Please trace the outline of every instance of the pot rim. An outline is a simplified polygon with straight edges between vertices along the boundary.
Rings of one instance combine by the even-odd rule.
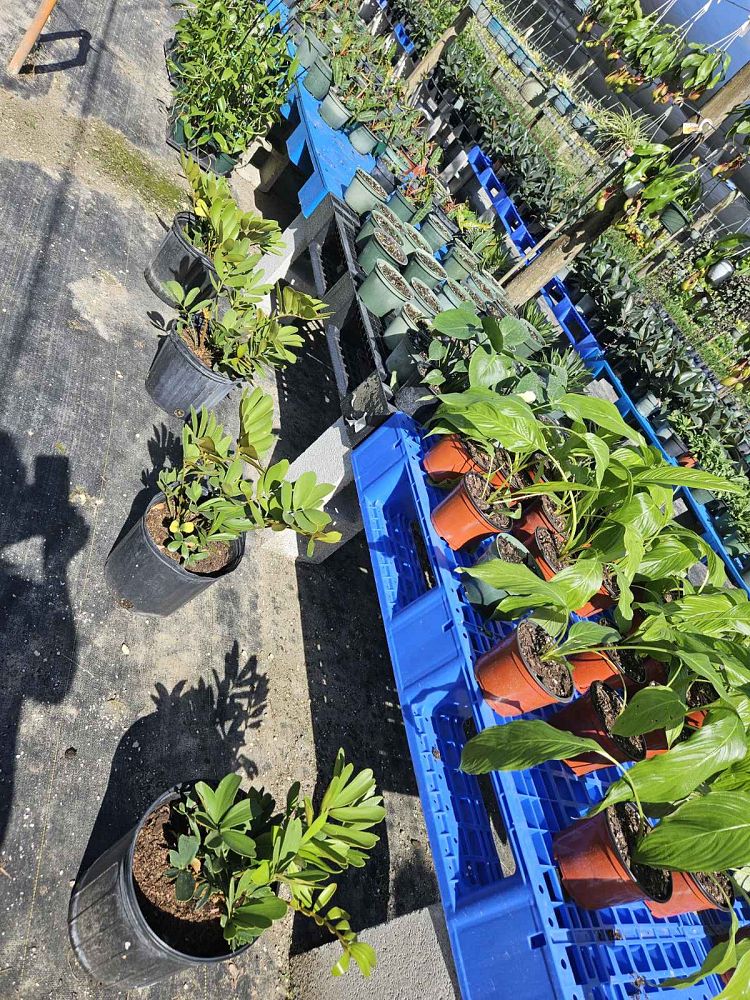
[[[554,698],[556,703],[563,704],[570,703],[576,695],[576,691],[571,670],[567,671],[570,682],[570,694],[567,696],[560,697],[555,694],[540,680],[534,675],[529,666],[525,656],[518,641],[518,636],[519,628],[523,625],[535,624],[528,619],[524,619],[518,623],[512,635],[513,636],[518,654],[531,681],[539,686],[541,689]]]
[[[214,964],[246,951],[251,945],[244,945],[235,950],[229,949],[225,954],[214,956],[196,956],[178,950],[165,942],[149,925],[138,900],[133,873],[133,860],[138,836],[153,812],[161,806],[178,798],[186,791],[192,789],[199,779],[195,781],[179,783],[156,798],[142,816],[132,833],[130,845],[124,859],[125,877],[124,888],[136,919],[140,932],[160,948],[165,950],[169,956],[197,964]]]
[[[666,869],[669,879],[669,892],[665,899],[659,899],[649,894],[645,888],[634,875],[628,862],[624,859],[612,833],[610,818],[617,806],[613,805],[603,811],[604,820],[609,839],[610,845],[619,862],[629,877],[641,890],[645,897],[657,903],[668,903],[672,896],[673,887],[672,873]],[[647,817],[643,818],[648,829],[653,828]],[[636,809],[632,803],[627,802],[622,805]],[[656,866],[643,866],[647,868]]]
[[[245,532],[236,539],[237,551],[227,564],[213,573],[205,574],[199,574],[193,573],[186,569],[176,560],[171,559],[162,552],[153,539],[146,525],[146,516],[151,508],[165,499],[164,493],[159,491],[150,501],[139,522],[143,534],[151,551],[156,555],[159,560],[183,578],[198,581],[205,579],[217,579],[235,570],[239,564],[244,554],[245,544]]]
[[[205,267],[215,275],[217,274],[215,266],[211,258],[202,251],[196,247],[186,238],[185,229],[190,225],[197,223],[198,218],[193,212],[186,210],[176,212],[173,220],[171,231],[182,247],[195,256],[203,263]]]
[[[210,368],[193,352],[177,330],[177,320],[172,319],[167,327],[169,339],[182,355],[187,358],[191,365],[205,377],[220,384],[228,384],[232,385],[246,381],[243,377],[232,378]]]

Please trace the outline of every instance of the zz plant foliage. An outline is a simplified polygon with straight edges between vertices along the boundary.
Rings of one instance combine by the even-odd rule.
[[[268,467],[263,460],[274,443],[272,399],[258,388],[243,392],[239,409],[240,429],[236,441],[226,432],[213,413],[203,408],[197,413],[193,410],[182,431],[182,462],[178,467],[162,470],[158,478],[158,486],[165,496],[169,520],[169,540],[166,546],[186,568],[191,568],[207,557],[212,543],[233,541],[248,531],[267,528],[277,531],[290,529],[309,539],[308,554],[313,551],[315,542],[336,542],[341,534],[329,528],[331,519],[321,508],[332,486],[318,483],[314,473],[308,471],[292,482],[287,479],[289,464],[285,459]],[[243,477],[248,467],[256,473],[255,481]]]
[[[358,940],[345,910],[329,905],[338,885],[333,879],[350,867],[363,867],[379,837],[370,829],[384,820],[385,812],[370,768],[355,774],[352,763],[346,763],[343,750],[339,750],[330,782],[317,809],[309,797],[301,798],[299,782],[290,787],[283,809],[277,811],[276,802],[265,789],[252,787],[246,795],[240,793],[240,775],[228,773],[214,789],[202,781],[183,795],[174,808],[188,832],[179,835],[177,848],[171,851],[167,876],[174,884],[176,898],[202,908],[218,897],[222,910],[221,920],[224,936],[232,949],[251,943],[291,909],[325,927],[339,941],[343,953],[331,970],[336,977],[345,973],[353,959],[365,977],[376,967],[376,956],[372,947]]]
[[[180,5],[186,12],[175,28],[175,46],[169,62],[178,79],[172,110],[172,119],[181,124],[188,148],[238,157],[256,137],[263,136],[276,123],[294,75],[295,64],[287,49],[286,37],[280,29],[278,12],[270,12],[263,3],[240,0],[188,0]]]

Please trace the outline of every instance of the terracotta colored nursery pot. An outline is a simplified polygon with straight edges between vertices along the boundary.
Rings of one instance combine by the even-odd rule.
[[[432,446],[423,459],[423,467],[430,477],[437,482],[458,477],[470,471],[485,474],[486,470],[473,458],[465,442],[457,435],[448,435],[441,438]],[[494,487],[501,487],[507,482],[504,475],[498,472],[492,478],[491,482]]]
[[[558,864],[564,888],[577,904],[586,909],[597,909],[640,901],[645,901],[648,897],[646,891],[638,882],[616,846],[611,831],[608,809],[591,818],[579,821],[553,837],[553,853]]]
[[[609,609],[616,603],[615,598],[603,584],[598,591],[580,608],[575,610],[576,614],[584,619],[593,615]],[[537,527],[532,534],[530,540],[526,543],[541,572],[544,579],[550,581],[556,574],[556,570],[546,561],[537,541]]]
[[[528,668],[518,642],[518,628],[480,658],[475,665],[475,675],[485,700],[496,713],[504,717],[513,717],[558,702],[568,701],[573,697],[572,684],[569,698],[558,698],[539,683]]]
[[[542,500],[534,500],[533,502],[524,504],[521,516],[515,523],[513,527],[513,534],[528,546],[533,540],[536,528],[543,527],[550,531],[553,536],[562,537],[554,524],[547,515]]]
[[[440,537],[455,551],[467,544],[496,534],[508,526],[508,518],[504,524],[491,522],[476,506],[467,488],[467,477],[473,473],[468,473],[440,504],[433,510],[431,517],[434,528]]]
[[[662,918],[712,909],[728,911],[728,907],[710,896],[702,889],[700,884],[691,873],[676,872],[672,872],[673,889],[672,896],[668,901],[661,903],[647,899],[646,904],[653,915]]]
[[[621,683],[621,675],[609,657],[603,652],[590,651],[568,657],[568,661],[573,669],[573,678],[575,687],[581,694],[585,694],[589,689],[594,681],[609,682],[616,686]]]
[[[592,693],[602,681],[593,681],[589,691],[563,708],[548,720],[549,724],[561,730],[596,741],[609,756],[622,763],[638,759],[645,759],[666,751],[667,747],[664,731],[656,731],[643,737],[645,745],[640,758],[633,757],[608,731],[592,699]],[[611,762],[592,751],[564,761],[577,776],[583,776],[597,770],[612,766]]]

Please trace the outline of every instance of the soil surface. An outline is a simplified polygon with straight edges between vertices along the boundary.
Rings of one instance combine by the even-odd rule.
[[[401,248],[400,240],[382,229],[376,233],[376,240],[388,254],[393,257],[400,266],[405,266],[407,261],[406,257]]]
[[[517,630],[519,650],[526,665],[533,677],[544,689],[559,699],[569,698],[573,691],[573,683],[570,671],[565,664],[555,660],[544,661],[539,658],[552,646],[552,639],[544,629],[531,622],[525,621],[520,623]]]
[[[387,193],[380,183],[372,176],[361,169],[357,169],[356,174],[357,179],[374,193],[384,200],[387,198]]]
[[[631,853],[641,835],[640,817],[633,803],[621,803],[607,809],[606,814],[609,827],[615,844],[620,854],[636,881],[652,900],[665,902],[671,894],[672,888],[671,875],[665,870],[630,862]]]
[[[687,694],[687,704],[689,708],[694,709],[701,708],[714,702],[717,698],[717,693],[711,682],[702,681],[698,681],[691,684]]]
[[[607,655],[615,662],[616,657],[616,666],[626,677],[639,684],[645,683],[647,679],[647,673],[645,665],[647,657],[636,651],[625,648],[620,648],[622,649],[609,651]]]
[[[495,548],[498,556],[502,561],[514,564],[521,564],[525,562],[525,553],[505,535],[500,535],[496,540]]]
[[[428,271],[437,276],[442,276],[444,273],[443,269],[439,263],[431,256],[425,252],[418,251],[415,256],[419,264],[423,269]]]
[[[189,334],[185,324],[177,323],[177,332],[188,348],[206,367],[213,370],[215,355],[206,341],[209,333],[210,324],[205,312],[193,317],[190,322],[196,334],[195,338]]]
[[[611,730],[623,708],[623,699],[616,690],[604,682],[594,681],[591,686],[590,693],[592,704],[607,734],[629,760],[641,760],[645,758],[646,752],[646,745],[643,737],[624,737],[612,734]]]
[[[417,278],[413,278],[411,284],[413,291],[432,309],[436,312],[440,310],[440,305],[433,291],[423,282]]]
[[[160,503],[152,506],[146,513],[145,520],[147,529],[152,539],[163,554],[174,561],[180,563],[179,555],[166,547],[166,543],[169,538],[169,518],[166,503]],[[224,568],[231,560],[232,554],[230,546],[225,542],[213,542],[209,548],[209,553],[206,558],[190,567],[183,567],[188,571],[203,575],[215,573]]]
[[[409,299],[411,295],[411,289],[409,285],[398,271],[391,265],[384,261],[381,261],[381,274],[397,293],[406,299]]]
[[[555,575],[568,564],[569,560],[565,558],[561,557],[558,544],[556,539],[548,529],[543,527],[537,527],[534,531],[534,539],[540,555],[548,565]]]
[[[463,478],[464,487],[470,499],[485,519],[498,531],[507,531],[511,526],[511,520],[508,515],[495,509],[489,501],[495,491],[484,476],[470,471]]]
[[[169,851],[177,846],[179,834],[188,832],[181,817],[174,816],[169,804],[164,804],[149,816],[139,834],[136,842],[133,859],[133,878],[139,903],[148,924],[161,939],[176,950],[198,957],[209,957],[227,953],[229,949],[223,935],[219,917],[222,911],[217,901],[212,901],[201,910],[197,910],[191,901],[181,902],[176,899],[174,883],[166,878],[166,870],[170,866]]]
[[[723,908],[728,905],[727,901],[734,902],[734,892],[731,880],[725,873],[699,873],[693,873],[693,878],[703,893]]]

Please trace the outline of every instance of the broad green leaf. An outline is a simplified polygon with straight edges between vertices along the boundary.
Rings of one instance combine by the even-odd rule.
[[[556,404],[566,415],[575,420],[592,423],[613,433],[637,444],[643,444],[643,437],[625,422],[614,404],[609,401],[590,396],[577,394],[566,394]]]
[[[750,864],[750,792],[710,790],[706,795],[691,799],[661,821],[639,844],[632,857],[638,862],[680,871],[699,872],[721,872]]]
[[[633,787],[641,802],[674,802],[683,799],[713,775],[744,757],[747,749],[743,726],[737,714],[724,708],[709,711],[704,726],[683,742],[676,744],[667,752],[639,762],[629,769],[627,779],[622,778],[610,786],[604,800],[590,811],[591,816],[610,805],[632,799]]]
[[[228,830],[221,830],[220,836],[223,841],[232,851],[245,857],[252,858],[256,857],[256,844],[254,840],[246,835],[236,830],[226,829]]]
[[[177,876],[175,882],[175,894],[178,901],[185,902],[192,899],[195,891],[195,882],[191,873],[186,871],[181,871]]]
[[[659,729],[671,729],[682,722],[687,710],[685,704],[675,691],[668,687],[650,686],[636,692],[629,701],[626,707],[616,720],[612,729],[615,735],[630,737],[644,734]]]
[[[463,748],[460,767],[465,773],[480,774],[495,770],[510,770],[525,769],[550,760],[562,760],[587,752],[601,753],[601,747],[596,741],[561,731],[540,720],[522,720],[486,729],[471,738]]]
[[[376,966],[376,955],[374,949],[366,943],[361,941],[355,941],[349,947],[350,953],[355,960],[363,976],[368,977]]]

